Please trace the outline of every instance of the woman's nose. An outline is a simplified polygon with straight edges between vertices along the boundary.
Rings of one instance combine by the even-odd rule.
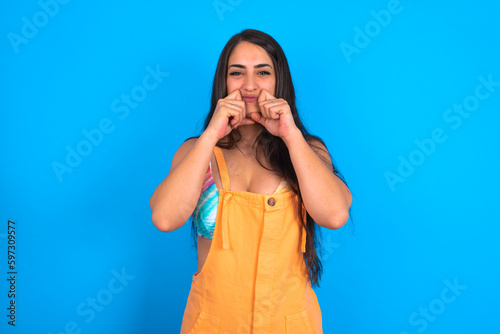
[[[253,75],[247,75],[245,78],[244,85],[244,89],[247,91],[251,91],[255,89],[256,89],[256,84]]]

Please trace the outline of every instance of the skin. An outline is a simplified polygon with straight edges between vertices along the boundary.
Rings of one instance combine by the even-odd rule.
[[[271,58],[263,48],[248,42],[240,42],[229,57],[227,82],[228,96],[219,100],[209,125],[199,138],[190,139],[182,144],[173,157],[170,172],[156,189],[150,200],[153,224],[161,231],[169,232],[181,227],[193,212],[198,200],[209,161],[211,161],[215,185],[219,189],[223,188],[213,150],[218,141],[237,128],[241,135],[241,141],[237,143],[237,149],[223,150],[229,174],[232,191],[240,190],[263,194],[272,194],[281,181],[281,177],[264,168],[258,163],[252,146],[263,127],[275,136],[281,137],[289,149],[291,160],[298,178],[304,204],[307,210],[317,224],[326,228],[335,229],[344,225],[348,219],[348,210],[352,202],[351,192],[329,167],[330,157],[324,146],[317,142],[310,146],[294,123],[290,107],[285,100],[274,97],[276,82],[276,75]],[[212,240],[198,237],[198,273],[206,259]],[[257,102],[253,103],[242,101],[245,95],[258,96]],[[268,64],[269,66],[254,68],[260,64]],[[230,66],[236,64],[245,68]],[[261,155],[259,161],[265,161]],[[324,151],[315,147],[321,146]]]

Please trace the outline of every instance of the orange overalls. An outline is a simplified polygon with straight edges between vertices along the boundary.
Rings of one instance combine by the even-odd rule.
[[[230,191],[229,176],[221,149],[215,146],[214,150],[222,181],[223,189],[219,191],[219,204],[212,242],[206,261],[198,274],[194,273],[181,328],[181,334],[248,334],[281,333],[296,334],[322,333],[322,318],[317,298],[306,276],[303,256],[306,232],[297,213],[297,196],[293,191],[277,194],[259,194],[243,191]]]

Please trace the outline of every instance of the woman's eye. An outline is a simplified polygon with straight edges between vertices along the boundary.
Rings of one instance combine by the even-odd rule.
[[[236,71],[234,72],[232,72],[228,75],[233,76],[237,76],[242,75],[242,72]],[[261,71],[257,73],[260,75],[270,75],[270,72],[266,71]]]

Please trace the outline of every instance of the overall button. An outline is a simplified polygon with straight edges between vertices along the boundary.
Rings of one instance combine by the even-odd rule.
[[[276,204],[276,200],[275,199],[271,197],[272,198],[269,198],[267,202],[269,204],[267,205],[274,206]]]

